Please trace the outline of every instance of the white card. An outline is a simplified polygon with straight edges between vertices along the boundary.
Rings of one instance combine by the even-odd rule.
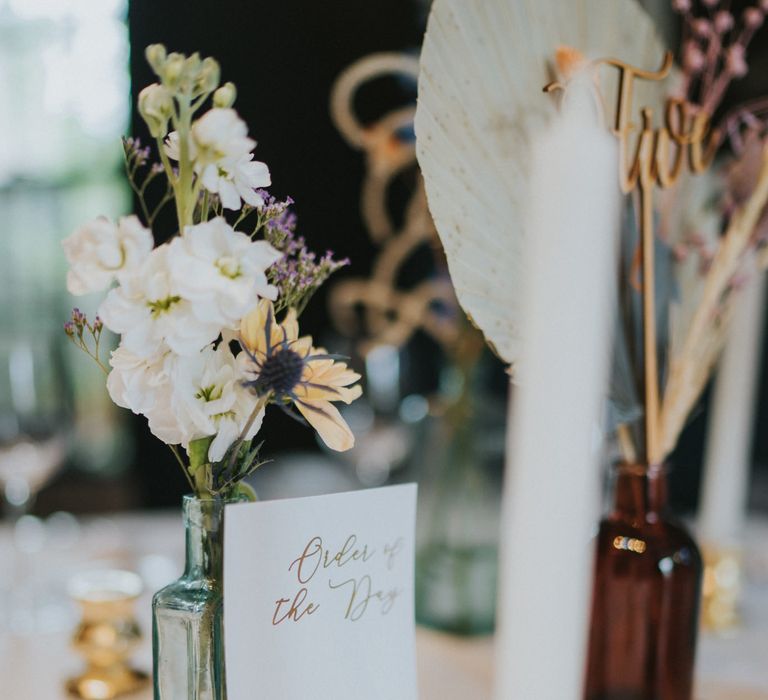
[[[414,547],[416,485],[410,484],[333,495],[230,505],[226,507],[224,560],[225,608],[225,645],[228,700],[416,700],[414,604]]]

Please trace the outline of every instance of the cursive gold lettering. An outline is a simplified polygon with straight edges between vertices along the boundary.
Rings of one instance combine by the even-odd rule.
[[[292,601],[287,598],[281,598],[276,601],[276,605],[272,621],[273,626],[276,626],[287,620],[292,620],[297,623],[306,615],[312,615],[318,610],[320,606],[311,602],[304,604],[308,594],[307,589],[303,587],[297,592]],[[291,603],[287,611],[281,614],[281,610],[286,603]]]
[[[296,569],[296,573],[299,583],[306,584],[313,578],[321,566],[326,569],[332,566],[340,568],[351,562],[358,561],[366,562],[375,554],[375,550],[370,550],[367,544],[361,548],[357,548],[357,535],[351,534],[341,548],[334,553],[324,547],[322,538],[318,536],[314,537],[309,541],[301,555],[291,562],[289,571]]]
[[[372,579],[369,575],[365,575],[358,579],[352,578],[337,584],[329,581],[329,587],[335,590],[351,585],[350,597],[344,618],[354,622],[358,620],[367,612],[370,602],[376,599],[380,604],[380,614],[387,615],[391,610],[402,591],[396,588],[387,591],[381,590],[373,591]]]

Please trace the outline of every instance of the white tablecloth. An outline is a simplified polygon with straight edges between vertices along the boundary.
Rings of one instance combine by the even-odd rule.
[[[42,570],[62,584],[73,572],[99,564],[138,570],[148,582],[148,589],[158,588],[177,575],[182,556],[183,534],[179,515],[124,515],[83,521],[78,532],[71,532],[65,546],[44,546],[36,558],[43,561]],[[744,626],[731,637],[723,638],[704,634],[700,641],[697,665],[697,700],[768,700],[768,521],[750,524],[748,550],[758,555],[748,558],[750,578],[743,609]],[[73,608],[65,629],[32,637],[0,635],[0,697],[5,700],[64,700],[63,681],[80,668],[80,661],[69,647],[69,637],[76,615]],[[492,639],[488,638],[465,639],[420,629],[417,634],[419,680],[421,700],[482,700],[490,697],[493,657]],[[138,602],[137,613],[146,635],[144,645],[136,657],[136,665],[145,669],[151,668],[149,592]],[[10,538],[8,530],[0,527],[0,557],[9,562]],[[152,693],[147,692],[137,695],[137,700],[148,700]]]

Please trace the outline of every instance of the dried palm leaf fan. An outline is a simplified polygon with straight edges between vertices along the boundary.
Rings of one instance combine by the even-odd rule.
[[[416,127],[418,159],[425,178],[430,209],[447,255],[450,272],[460,303],[504,361],[514,365],[520,358],[521,341],[518,330],[520,270],[531,135],[548,123],[556,110],[556,99],[541,92],[544,85],[559,77],[556,53],[568,46],[590,59],[615,57],[641,68],[656,69],[665,51],[652,22],[634,0],[438,0],[433,3],[422,54]],[[662,83],[642,82],[636,83],[636,104],[661,107],[665,89]],[[600,91],[606,105],[616,104],[616,75],[602,71]],[[552,206],[558,206],[556,191],[552,193]]]

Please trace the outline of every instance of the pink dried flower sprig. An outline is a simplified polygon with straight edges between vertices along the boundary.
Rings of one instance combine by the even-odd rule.
[[[98,315],[94,318],[93,322],[89,322],[86,316],[78,307],[72,309],[70,320],[64,323],[64,330],[67,337],[79,348],[92,358],[105,373],[109,375],[109,369],[100,357],[100,343],[104,327],[104,323]]]
[[[683,17],[683,31],[682,54],[683,79],[679,90],[682,97],[709,114],[713,114],[721,104],[727,89],[733,80],[744,77],[748,73],[747,49],[755,34],[764,22],[768,11],[768,0],[762,0],[744,10],[739,19],[727,8],[727,4],[718,0],[700,0],[705,13],[695,13],[695,0],[672,0],[672,9]]]

